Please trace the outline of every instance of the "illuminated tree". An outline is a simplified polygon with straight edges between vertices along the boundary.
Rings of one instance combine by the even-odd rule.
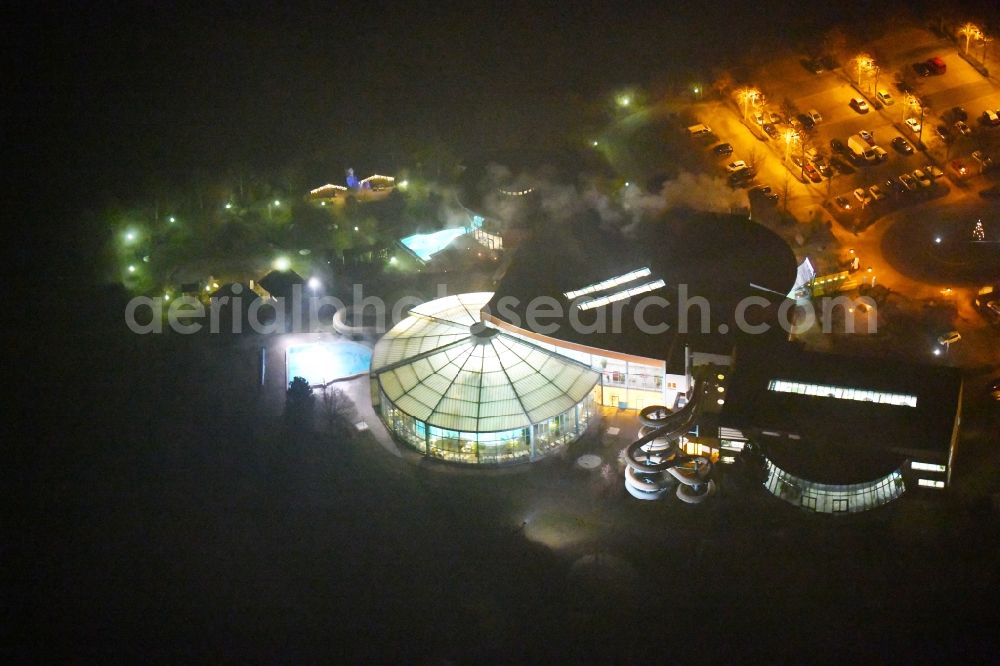
[[[981,220],[978,220],[973,230],[973,239],[976,241],[985,241],[985,233],[983,225]]]
[[[749,108],[751,104],[758,105],[761,98],[761,92],[755,88],[749,87],[745,87],[736,91],[736,96],[743,109],[744,122],[747,119]]]
[[[959,28],[958,34],[965,37],[965,54],[967,55],[969,50],[970,40],[973,38],[980,39],[982,36],[982,32],[978,26],[970,22],[968,22]]]

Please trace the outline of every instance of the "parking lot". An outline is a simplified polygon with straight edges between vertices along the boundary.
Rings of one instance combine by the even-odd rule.
[[[990,184],[978,178],[984,165],[970,156],[975,150],[987,155],[1000,149],[1000,127],[991,127],[978,121],[984,109],[1000,109],[1000,89],[957,54],[955,45],[922,29],[906,28],[870,46],[883,60],[876,73],[870,70],[857,79],[857,70],[850,61],[838,69],[817,74],[809,71],[795,54],[775,59],[753,74],[761,96],[742,106],[737,99],[704,107],[697,118],[713,128],[718,141],[732,143],[735,152],[719,158],[721,172],[731,161],[744,160],[756,174],[756,179],[740,183],[746,186],[764,182],[786,198],[785,206],[800,209],[821,203],[847,227],[861,227],[899,207],[946,195],[952,185],[947,178],[937,178],[932,186],[920,186],[920,174],[901,183],[898,176],[915,172],[944,174],[962,186],[980,190]],[[846,144],[849,138],[864,129],[871,133],[875,145],[885,151],[882,159],[872,164],[836,155],[829,142],[835,139]],[[946,66],[946,72],[922,77],[913,72],[913,64],[939,56]],[[961,105],[968,115],[968,134],[956,130],[952,108]],[[860,187],[867,194],[875,184],[886,196],[882,200],[863,201],[853,194]],[[766,121],[772,113],[781,117],[768,136],[754,120],[759,113]],[[803,115],[815,109],[822,118],[811,129],[802,126]],[[891,105],[876,103],[875,90],[886,90],[892,97]],[[900,136],[916,150],[905,152],[891,143]],[[852,97],[866,100],[868,109],[863,113],[850,105]],[[966,167],[965,179],[948,166],[957,159]],[[947,142],[937,135],[939,125],[948,129]],[[849,210],[834,203],[840,197],[851,203]],[[905,124],[910,117],[922,127]],[[823,177],[812,171],[817,165]],[[797,135],[788,140],[789,129]]]

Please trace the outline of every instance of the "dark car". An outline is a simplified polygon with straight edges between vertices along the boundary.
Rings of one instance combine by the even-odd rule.
[[[944,125],[939,125],[935,127],[935,134],[943,141],[949,141],[951,137],[950,129]]]
[[[915,63],[911,66],[916,74],[921,77],[929,77],[932,73],[931,67],[925,62],[921,62],[919,63]]]
[[[847,153],[847,148],[843,141],[835,138],[830,141],[830,145],[833,152],[843,154]]]
[[[763,130],[770,138],[774,139],[778,139],[779,133],[776,127],[772,123],[768,123],[763,125]]]
[[[883,189],[888,192],[894,192],[898,194],[904,194],[909,190],[901,182],[896,179],[890,179],[885,182]]]
[[[890,142],[894,149],[904,154],[912,154],[914,150],[911,144],[904,138],[900,136],[901,137],[896,137]]]
[[[773,203],[778,201],[778,194],[772,191],[771,186],[761,185],[749,189],[749,196],[753,198],[760,198]]]
[[[968,121],[968,115],[965,109],[961,106],[957,106],[950,109],[949,114],[950,117],[953,122],[962,121]]]
[[[797,118],[805,129],[810,130],[814,128],[816,123],[814,119],[809,116],[805,114],[798,114]]]
[[[854,167],[838,157],[832,157],[829,162],[831,167],[841,174],[850,174],[855,172]]]
[[[989,393],[992,398],[997,401],[1000,401],[1000,377],[990,384],[989,389]]]
[[[719,156],[727,156],[733,154],[733,146],[728,143],[721,143],[712,148],[713,153]]]
[[[745,167],[734,172],[729,175],[728,180],[730,186],[737,187],[747,187],[753,178],[753,172],[748,168]]]

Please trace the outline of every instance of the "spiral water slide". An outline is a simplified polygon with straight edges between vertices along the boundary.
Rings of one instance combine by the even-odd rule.
[[[697,504],[702,502],[715,492],[715,482],[710,478],[712,463],[707,457],[682,454],[679,448],[679,441],[689,430],[699,415],[703,399],[710,387],[708,379],[699,379],[696,383],[690,399],[684,407],[674,412],[662,406],[649,406],[640,411],[639,418],[643,426],[639,433],[639,438],[626,449],[626,461],[625,486],[629,493],[638,499],[648,500],[659,499],[675,486],[675,495],[685,503]]]

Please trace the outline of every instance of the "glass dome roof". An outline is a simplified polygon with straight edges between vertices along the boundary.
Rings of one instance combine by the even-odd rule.
[[[480,325],[479,312],[492,296],[492,292],[478,292],[440,298],[413,308],[408,317],[392,328],[374,347],[371,369],[387,398],[405,413],[430,425],[466,432],[491,432],[523,428],[558,415],[585,399],[599,379],[599,373],[584,365],[543,349],[500,330]]]

